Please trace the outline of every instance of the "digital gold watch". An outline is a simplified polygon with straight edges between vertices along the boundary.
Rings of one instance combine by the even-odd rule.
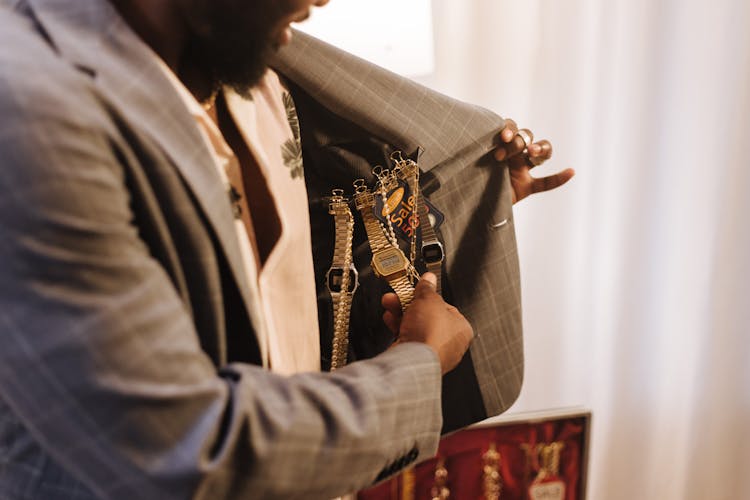
[[[332,196],[329,200],[329,213],[334,217],[335,231],[335,243],[332,264],[326,275],[326,284],[332,299],[334,324],[334,331],[331,360],[331,371],[335,370],[346,364],[348,352],[348,338],[349,322],[352,298],[358,287],[358,273],[352,261],[352,245],[354,220],[348,205],[348,201],[343,195],[343,190],[335,189]]]
[[[405,311],[413,299],[414,295],[414,288],[409,278],[412,267],[409,261],[399,247],[395,245],[386,237],[384,228],[372,212],[375,205],[374,195],[367,187],[363,179],[359,179],[354,183],[355,191],[354,200],[356,208],[361,214],[368,238],[372,254],[371,266],[376,276],[386,280],[399,298],[402,309]]]

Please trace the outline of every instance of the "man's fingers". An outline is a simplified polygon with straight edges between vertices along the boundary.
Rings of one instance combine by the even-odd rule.
[[[541,140],[528,147],[529,158],[534,160],[529,161],[531,167],[536,166],[550,159],[552,155],[552,146],[550,142],[546,140]]]
[[[436,276],[432,273],[426,271],[421,277],[415,288],[415,298],[422,297],[427,295],[436,293],[437,284],[437,280]]]
[[[385,293],[381,299],[381,303],[384,309],[388,311],[399,313],[401,312],[401,308],[400,301],[395,293]]]
[[[575,175],[575,171],[571,168],[552,175],[544,177],[536,178],[533,180],[531,189],[532,193],[537,193],[551,190],[559,187],[566,183]]]
[[[540,140],[527,147],[528,155],[516,155],[508,158],[508,165],[512,168],[524,168],[531,169],[542,164],[551,158],[553,150],[551,143],[546,140]]]
[[[419,287],[420,285],[424,286],[428,286],[431,290],[435,291],[437,286],[437,279],[436,275],[430,272],[426,272],[421,276],[419,281],[417,285]]]
[[[515,156],[526,148],[526,144],[521,136],[516,135],[512,139],[508,144],[502,145],[497,148],[495,152],[495,156],[496,160],[501,161]]]
[[[386,310],[383,315],[383,320],[386,326],[394,335],[398,335],[400,327],[401,319],[401,315],[397,316],[392,312],[390,310]]]
[[[502,142],[509,143],[514,138],[517,133],[518,129],[516,122],[512,119],[509,118],[505,120],[504,128],[501,131],[500,135]]]
[[[525,155],[516,155],[508,158],[507,162],[508,166],[512,169],[516,169],[523,168],[528,169],[532,168],[529,161],[529,157]]]
[[[381,303],[385,310],[383,316],[383,320],[385,324],[392,333],[397,334],[399,330],[402,316],[402,311],[400,301],[395,293],[385,293],[381,299]]]
[[[540,154],[543,159],[548,159],[551,154],[551,144],[547,141],[540,141],[537,143],[533,143],[533,133],[528,129],[523,129],[519,130],[515,121],[511,119],[506,119],[504,127],[500,133],[501,142],[505,143],[497,147],[494,154],[496,160],[501,161],[514,157],[528,148],[530,153],[533,149],[535,154]],[[534,145],[539,144],[538,148]]]
[[[546,160],[550,159],[552,157],[553,149],[551,143],[547,140],[541,140],[536,143],[541,147],[541,152],[539,156]]]

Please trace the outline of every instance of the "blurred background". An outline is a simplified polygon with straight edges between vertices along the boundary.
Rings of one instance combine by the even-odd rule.
[[[522,271],[526,364],[524,388],[512,412],[581,405],[593,410],[593,431],[589,470],[589,499],[750,499],[750,221],[750,162],[744,149],[750,145],[750,5],[747,0],[557,0],[401,0],[334,0],[302,28],[451,96],[487,107],[554,143],[554,158],[538,170],[537,176],[574,166],[578,175],[562,189],[523,200],[515,208]]]

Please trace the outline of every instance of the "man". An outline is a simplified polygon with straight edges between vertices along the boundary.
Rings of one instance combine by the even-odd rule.
[[[0,498],[324,498],[355,490],[435,452],[440,430],[440,376],[459,364],[473,335],[467,319],[436,295],[429,275],[419,283],[408,313],[401,317],[391,295],[383,299],[400,342],[382,354],[327,374],[308,373],[285,377],[259,367],[286,364],[283,345],[274,350],[276,313],[263,298],[263,272],[273,264],[274,252],[286,228],[274,209],[273,180],[262,186],[264,165],[256,143],[243,136],[241,118],[232,119],[228,89],[247,97],[262,80],[272,49],[290,40],[289,22],[304,18],[309,8],[323,0],[210,1],[206,0],[3,0],[0,4],[0,282],[0,443]],[[210,106],[207,121],[190,99]],[[530,149],[541,158],[549,156],[543,144]],[[231,163],[241,173],[233,185]],[[222,139],[229,147],[228,157],[222,157]]]

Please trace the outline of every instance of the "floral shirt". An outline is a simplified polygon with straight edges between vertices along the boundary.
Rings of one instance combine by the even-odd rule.
[[[244,98],[229,90],[223,91],[227,106],[245,143],[257,162],[271,195],[281,228],[280,236],[260,270],[246,231],[240,219],[235,219],[235,226],[249,284],[259,299],[250,305],[254,316],[259,319],[256,333],[265,365],[282,374],[320,370],[320,354],[316,296],[313,267],[307,193],[304,178],[299,124],[292,98],[275,72],[268,70],[259,84],[252,89],[250,98]],[[237,158],[208,114],[170,69],[163,63],[164,70],[196,121],[211,153],[220,176],[230,190],[227,169]]]

